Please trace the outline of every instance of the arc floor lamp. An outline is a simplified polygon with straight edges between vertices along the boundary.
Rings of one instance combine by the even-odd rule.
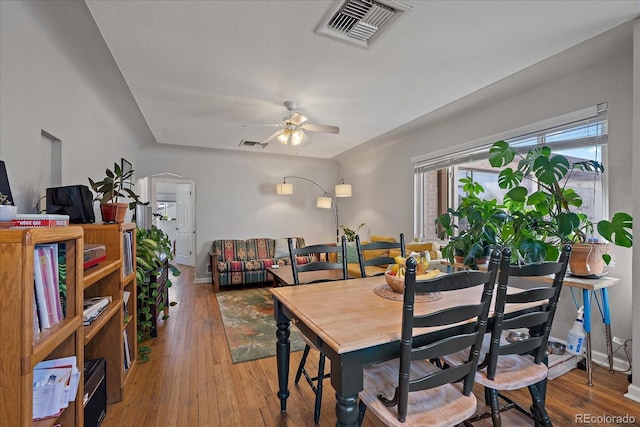
[[[338,209],[336,199],[338,197],[351,197],[352,193],[350,184],[345,184],[343,178],[339,183],[335,185],[335,195],[330,193],[313,180],[304,177],[296,176],[285,176],[282,183],[276,185],[276,195],[293,195],[293,184],[285,182],[288,179],[297,179],[309,182],[314,185],[322,191],[323,195],[317,197],[316,207],[324,209],[333,209],[333,213],[336,227],[336,241],[339,242],[339,222]]]

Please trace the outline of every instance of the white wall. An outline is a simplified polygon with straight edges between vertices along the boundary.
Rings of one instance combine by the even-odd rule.
[[[314,180],[322,187],[333,192],[333,186],[337,181],[337,166],[335,161],[292,156],[281,156],[262,153],[250,153],[227,150],[209,150],[198,148],[158,145],[142,147],[138,154],[139,164],[139,176],[147,176],[159,173],[170,172],[195,181],[196,195],[196,278],[201,279],[211,278],[207,273],[208,255],[213,240],[231,238],[303,236],[308,243],[332,242],[335,238],[335,223],[331,211],[315,208],[316,197],[322,195],[320,190],[311,184],[298,180],[289,180],[294,186],[294,194],[290,196],[276,196],[275,191],[276,184],[282,182],[283,176],[298,175]],[[341,209],[349,203],[351,199],[338,200]]]
[[[334,241],[335,226],[331,212],[314,207],[319,190],[302,182],[295,183],[296,193],[288,197],[275,197],[275,185],[286,175],[301,175],[317,181],[322,187],[331,190],[337,181],[337,167],[335,161],[310,159],[294,156],[280,156],[162,146],[157,144],[127,87],[84,2],[0,2],[0,158],[6,162],[13,195],[20,212],[35,212],[35,206],[42,191],[38,174],[48,160],[37,158],[32,154],[40,151],[41,131],[45,130],[62,140],[62,185],[88,184],[88,177],[102,179],[105,168],[124,157],[133,164],[136,178],[167,172],[181,175],[196,182],[197,278],[206,278],[207,255],[213,239],[232,238],[302,236],[309,242]]]
[[[633,86],[632,25],[627,24],[481,90],[411,123],[337,157],[340,174],[357,188],[356,203],[343,210],[347,221],[365,221],[378,234],[395,234],[403,231],[408,237],[413,235],[413,174],[410,158],[479,139],[603,102],[609,103],[609,169],[606,173],[609,181],[610,210],[631,212],[634,204],[640,203],[638,197],[631,199],[630,192],[640,184],[631,179],[634,164],[630,155],[632,148]],[[624,339],[632,337],[631,305],[632,285],[632,250],[614,247],[611,251],[617,264],[609,273],[622,279],[621,284],[609,292],[613,319],[613,334]],[[573,321],[576,311],[569,290],[564,289],[552,335],[564,339]],[[594,315],[593,342],[595,351],[606,352],[603,330],[599,317]],[[625,359],[621,350],[616,356]]]
[[[41,149],[41,130],[46,131],[62,141],[62,185],[88,184],[88,177],[103,179],[105,168],[110,168],[123,157],[136,165],[137,146],[154,140],[84,2],[1,2],[0,6],[0,159],[5,161],[14,198],[20,213],[35,213],[35,206],[44,188],[39,188],[39,171],[48,169],[49,159],[38,156]]]

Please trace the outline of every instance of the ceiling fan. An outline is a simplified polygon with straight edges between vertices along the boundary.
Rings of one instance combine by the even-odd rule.
[[[277,124],[255,125],[250,126],[259,126],[278,127],[278,130],[263,140],[260,144],[266,144],[275,138],[280,142],[284,144],[299,145],[307,138],[305,131],[312,132],[330,133],[339,134],[339,128],[335,126],[307,123],[307,118],[301,114],[294,111],[296,108],[296,104],[290,101],[283,103],[289,112],[289,116],[284,118],[282,123]]]

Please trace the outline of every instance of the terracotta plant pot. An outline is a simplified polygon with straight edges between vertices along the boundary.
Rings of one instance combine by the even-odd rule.
[[[125,218],[126,212],[128,208],[128,204],[124,203],[101,203],[100,206],[102,218],[104,223],[123,223]]]
[[[602,255],[608,252],[608,243],[577,243],[572,245],[572,250],[569,262],[569,267],[572,275],[576,276],[591,277],[599,277],[605,274],[606,265],[602,259]]]

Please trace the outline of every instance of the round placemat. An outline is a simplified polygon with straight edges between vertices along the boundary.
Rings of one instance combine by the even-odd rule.
[[[384,298],[397,301],[403,301],[403,294],[393,291],[386,283],[375,288],[374,289],[374,293]],[[442,294],[439,292],[431,292],[427,293],[415,293],[415,303],[428,302],[434,301],[438,300],[442,298]]]

